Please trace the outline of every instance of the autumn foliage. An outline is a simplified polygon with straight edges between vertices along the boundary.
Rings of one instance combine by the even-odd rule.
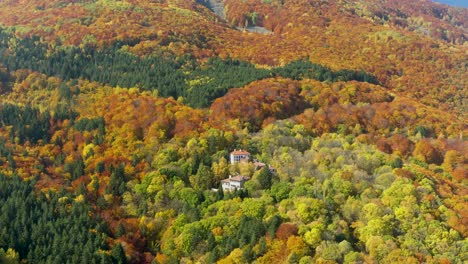
[[[0,187],[0,227],[0,263],[38,262],[63,263],[68,255],[72,262],[133,263],[254,263],[417,263],[459,263],[468,261],[463,243],[468,233],[468,188],[466,104],[467,10],[425,1],[381,1],[223,0],[226,20],[216,16],[203,1],[188,0],[64,1],[0,1]],[[231,174],[250,177],[241,190],[223,191],[220,184]],[[242,149],[252,153],[250,162],[229,164],[231,150]],[[271,34],[243,31],[252,25],[266,28]]]

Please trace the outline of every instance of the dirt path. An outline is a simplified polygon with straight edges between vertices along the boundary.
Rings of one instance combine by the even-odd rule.
[[[226,20],[224,5],[222,1],[223,0],[201,0],[201,2],[216,14],[216,15],[224,20]],[[272,34],[272,31],[269,30],[263,27],[257,26],[250,26],[246,28],[236,27],[237,30],[242,31],[246,30],[245,31],[262,34]]]
[[[212,0],[207,0],[206,2],[206,6],[210,9],[219,17],[225,20],[226,20],[226,17],[224,11],[224,5],[222,1]]]

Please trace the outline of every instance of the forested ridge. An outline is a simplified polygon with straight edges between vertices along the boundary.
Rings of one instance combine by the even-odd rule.
[[[428,2],[386,1],[296,1],[224,0],[225,21],[195,0],[53,1],[0,1],[0,263],[464,263],[468,261],[468,209],[466,121],[466,10]],[[273,32],[267,35],[236,30],[236,26],[259,25]],[[227,191],[225,184],[233,179],[244,179],[243,188]],[[250,153],[248,160],[231,163],[230,153]]]
[[[334,72],[327,68],[304,60],[295,61],[282,67],[274,68],[273,70],[259,69],[249,63],[231,59],[212,58],[203,65],[199,65],[196,60],[187,56],[182,58],[157,56],[149,56],[139,57],[125,51],[124,43],[117,43],[111,47],[100,49],[91,46],[79,47],[67,47],[55,46],[51,52],[48,44],[40,41],[37,36],[24,39],[17,39],[3,29],[0,33],[0,57],[8,70],[29,69],[41,72],[49,76],[56,76],[66,80],[83,78],[88,80],[125,88],[140,87],[144,90],[157,90],[161,96],[185,97],[189,105],[197,107],[208,107],[213,100],[224,95],[229,88],[240,87],[253,81],[273,76],[281,76],[294,79],[310,78],[322,81],[345,81],[354,80],[378,83],[375,77],[362,71],[342,70]]]

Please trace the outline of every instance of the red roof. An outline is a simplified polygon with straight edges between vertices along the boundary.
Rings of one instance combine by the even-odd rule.
[[[227,182],[236,181],[240,182],[241,181],[246,181],[250,180],[250,177],[239,175],[237,176],[231,177],[227,179],[222,180],[222,182]]]
[[[250,153],[246,151],[242,150],[235,150],[231,152],[231,154],[236,155],[250,155]]]
[[[267,165],[265,163],[259,162],[258,161],[253,163],[255,167],[261,167],[259,168],[264,167]]]
[[[248,177],[239,175],[237,176],[231,177],[230,180],[233,181],[245,181],[250,180],[250,177]]]

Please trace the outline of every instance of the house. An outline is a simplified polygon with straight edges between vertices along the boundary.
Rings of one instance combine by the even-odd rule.
[[[231,164],[233,164],[241,162],[248,162],[248,161],[250,158],[250,153],[242,149],[238,150],[235,149],[230,155],[230,160]]]
[[[276,173],[276,170],[270,165],[268,165],[255,159],[254,158],[253,163],[255,170],[260,170],[264,168],[264,167],[268,167],[268,169],[269,169],[271,173]]]
[[[255,170],[259,170],[263,169],[266,165],[265,163],[261,162],[256,159],[254,159],[253,162],[253,164],[255,168]]]
[[[221,182],[223,191],[229,191],[240,190],[244,188],[244,185],[246,181],[250,180],[250,177],[248,177],[239,175],[233,177],[231,176],[227,179],[222,180]]]

